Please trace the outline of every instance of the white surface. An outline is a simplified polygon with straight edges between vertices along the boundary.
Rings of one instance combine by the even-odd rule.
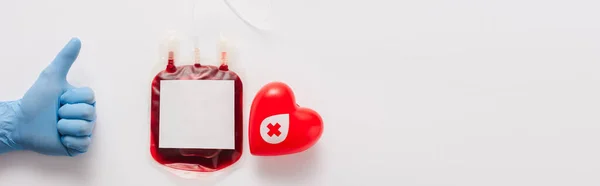
[[[293,185],[326,186],[396,185],[441,186],[572,185],[583,186],[600,185],[600,83],[600,10],[600,0],[453,0],[399,0],[273,0],[272,27],[270,33],[251,30],[226,10],[220,1],[201,1],[215,4],[214,12],[223,12],[220,25],[237,47],[238,55],[233,69],[243,77],[246,123],[252,98],[262,85],[274,80],[285,81],[293,87],[299,104],[317,110],[324,119],[325,129],[321,140],[309,151],[295,155],[269,158],[244,155],[239,167],[215,184],[222,186],[278,186]],[[169,27],[185,30],[190,16],[185,1],[104,0],[100,1],[57,0],[56,1],[0,1],[0,65],[0,98],[17,99],[26,91],[42,69],[72,35],[83,39],[83,49],[68,78],[76,85],[92,86],[97,94],[98,121],[90,151],[76,158],[47,157],[31,153],[12,153],[0,157],[0,185],[93,185],[203,185],[197,181],[183,181],[158,168],[149,157],[149,118],[150,72],[157,57],[157,43]],[[207,47],[215,47],[216,42],[207,42]],[[214,55],[206,50],[203,55]]]
[[[166,148],[225,149],[235,149],[235,132],[234,128],[235,124],[234,93],[234,81],[230,80],[161,80],[160,100],[159,133],[159,148]]]

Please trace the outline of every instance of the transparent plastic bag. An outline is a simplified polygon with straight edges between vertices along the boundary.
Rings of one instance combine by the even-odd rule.
[[[241,159],[243,150],[243,86],[240,76],[228,68],[228,49],[223,42],[219,53],[221,64],[217,66],[200,64],[199,55],[195,55],[196,59],[193,65],[175,65],[181,62],[176,59],[178,42],[170,41],[168,49],[167,64],[162,63],[163,68],[152,78],[150,105],[150,153],[155,162],[176,172],[185,174],[194,173],[213,173],[230,167]],[[161,98],[164,93],[165,82],[175,83],[180,82],[187,82],[179,89],[168,94],[172,97],[176,97],[180,94],[189,96],[200,97],[213,96],[219,94],[232,95],[221,104],[232,105],[224,110],[232,114],[223,116],[216,114],[219,118],[210,119],[204,117],[216,117],[203,112],[200,110],[223,110],[222,106],[218,105],[213,109],[210,105],[218,104],[210,97],[202,99],[188,99],[178,105],[167,102],[172,106],[166,107],[165,98]],[[223,131],[220,125],[227,125],[226,131],[232,128],[234,132],[226,133],[234,139],[226,142],[226,148],[214,148],[214,144],[210,144],[206,147],[201,145],[213,141],[210,137],[215,132],[210,129],[217,129]],[[162,121],[161,117],[165,118],[174,116],[166,116],[165,113],[189,112],[190,108],[199,110],[190,111],[196,115],[186,115],[184,119],[177,118],[173,121]],[[174,140],[165,138],[165,132],[160,130],[172,127],[166,125],[178,125],[180,128],[169,129],[171,133],[168,138],[181,138],[178,133],[188,134],[188,138],[179,139],[172,142],[167,147],[164,143]],[[207,83],[210,88],[203,88],[199,91],[197,86]],[[195,134],[202,137],[202,141],[195,140]],[[212,85],[226,83],[226,85],[219,85],[211,89]],[[211,126],[203,128],[196,125]],[[224,87],[230,86],[225,90],[220,90]],[[191,144],[201,144],[194,146],[188,146]],[[161,133],[162,135],[163,144],[161,144]],[[223,140],[223,136],[216,136]],[[231,139],[227,135],[224,139]],[[219,122],[210,123],[215,120]],[[196,84],[191,82],[201,83]]]

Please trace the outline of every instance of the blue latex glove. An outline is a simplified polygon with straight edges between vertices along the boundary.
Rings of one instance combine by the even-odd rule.
[[[43,70],[34,84],[19,101],[0,102],[0,153],[18,150],[29,150],[47,155],[74,156],[86,152],[91,142],[91,135],[96,118],[94,92],[89,88],[75,88],[66,81],[67,73],[79,54],[81,43],[79,39],[73,38],[60,52],[49,66]]]

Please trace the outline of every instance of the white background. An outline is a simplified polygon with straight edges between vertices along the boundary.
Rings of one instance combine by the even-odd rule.
[[[299,104],[320,111],[325,123],[325,131],[319,143],[308,151],[295,155],[269,158],[252,156],[246,152],[235,170],[217,180],[216,185],[429,185],[492,186],[515,185],[600,185],[600,72],[600,46],[599,1],[591,0],[368,0],[273,0],[269,32],[258,32],[247,27],[217,0],[205,1],[202,7],[219,15],[220,28],[237,47],[238,59],[232,68],[244,78],[246,117],[254,94],[262,85],[277,79],[293,86]],[[188,2],[183,0],[21,1],[0,1],[0,86],[0,98],[5,100],[18,99],[71,36],[79,36],[84,44],[79,60],[68,75],[74,85],[93,87],[97,95],[98,122],[90,152],[74,158],[41,156],[34,153],[11,153],[0,156],[0,185],[203,185],[201,181],[182,180],[156,166],[149,157],[149,102],[151,71],[158,58],[158,43],[169,28],[184,32],[190,27],[191,19]],[[208,15],[204,29],[217,28]],[[235,4],[245,4],[240,0],[231,0]],[[246,0],[261,5],[260,0]],[[202,42],[213,47],[213,42]]]

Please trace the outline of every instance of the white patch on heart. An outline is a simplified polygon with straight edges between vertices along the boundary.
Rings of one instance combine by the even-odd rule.
[[[289,128],[289,114],[279,114],[277,115],[269,116],[262,121],[260,127],[260,133],[263,140],[268,143],[273,144],[277,144],[283,142],[286,138],[288,134]]]

